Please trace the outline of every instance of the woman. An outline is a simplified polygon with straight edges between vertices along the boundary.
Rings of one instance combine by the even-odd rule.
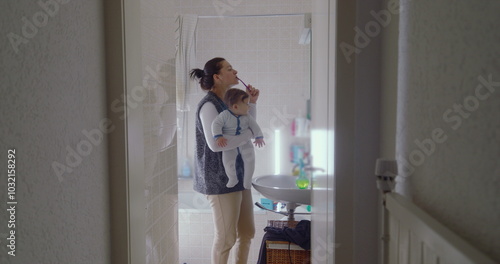
[[[219,147],[214,139],[211,129],[212,123],[219,113],[228,108],[222,100],[226,91],[234,85],[238,84],[237,71],[223,58],[217,58],[210,59],[205,65],[203,69],[193,69],[190,74],[191,78],[198,78],[202,90],[208,91],[206,95],[199,103],[196,114],[196,141],[194,190],[201,193],[206,194],[212,209],[215,229],[214,242],[212,249],[212,264],[227,264],[230,249],[235,247],[235,263],[240,264],[247,263],[251,240],[254,236],[255,232],[252,195],[251,190],[243,188],[243,162],[240,155],[236,161],[236,167],[239,183],[230,189],[226,186],[228,179],[225,172],[222,159],[222,151],[236,148],[248,142],[252,137],[251,131],[235,136],[227,136],[227,146]],[[255,118],[256,110],[256,102],[259,96],[259,90],[249,85],[250,107],[249,113]]]

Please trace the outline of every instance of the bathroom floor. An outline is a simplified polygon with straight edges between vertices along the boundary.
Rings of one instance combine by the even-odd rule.
[[[210,263],[210,257],[213,240],[213,221],[211,213],[179,212],[179,256],[180,264],[203,264]],[[264,232],[263,230],[267,224],[267,220],[277,220],[282,218],[282,215],[268,212],[264,212],[260,213],[256,213],[255,216],[256,234],[251,246],[248,263],[257,263],[261,243]],[[229,264],[233,264],[231,260],[233,256],[230,256]]]

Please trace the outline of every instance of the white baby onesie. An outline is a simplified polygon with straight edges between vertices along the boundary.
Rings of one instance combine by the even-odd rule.
[[[238,135],[244,133],[249,129],[253,132],[254,138],[263,138],[262,132],[259,126],[253,117],[249,115],[242,115],[238,116],[233,114],[230,110],[223,110],[212,123],[212,132],[215,139],[224,135]],[[223,151],[223,161],[226,173],[229,179],[226,186],[230,188],[235,186],[238,182],[235,165],[237,155],[240,154],[243,160],[244,166],[244,180],[243,184],[246,190],[251,188],[251,181],[255,167],[255,151],[252,143],[250,140],[246,143],[238,148]]]

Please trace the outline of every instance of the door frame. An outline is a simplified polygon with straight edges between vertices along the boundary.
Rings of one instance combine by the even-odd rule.
[[[106,91],[108,111],[108,123],[112,131],[108,135],[108,152],[110,207],[110,253],[111,263],[122,264],[143,264],[146,258],[145,249],[145,215],[144,180],[143,176],[144,166],[144,146],[142,116],[143,112],[141,100],[134,102],[135,107],[129,106],[129,99],[133,97],[132,89],[142,84],[141,56],[140,2],[135,0],[107,0],[104,1],[106,80]]]
[[[326,175],[313,175],[313,194],[312,257],[313,263],[363,263],[367,258],[377,261],[377,194],[373,172],[376,158],[379,157],[379,93],[380,85],[376,71],[380,62],[377,56],[379,38],[372,39],[370,45],[360,54],[356,53],[347,61],[340,46],[345,43],[356,44],[357,27],[365,27],[367,21],[373,20],[368,9],[373,8],[377,11],[377,3],[372,3],[367,7],[368,0],[345,1],[331,0],[313,0],[313,66],[312,73],[313,85],[311,130],[319,130],[319,135],[313,136],[313,140],[318,140],[319,144],[311,143],[313,166],[325,169]],[[320,155],[313,150],[314,145],[318,145]],[[370,250],[365,250],[368,245]]]
[[[146,258],[145,225],[144,172],[144,148],[142,116],[143,112],[141,102],[136,102],[138,107],[128,107],[125,98],[129,98],[134,87],[141,86],[142,82],[141,58],[140,1],[134,0],[105,0],[104,4],[106,55],[107,104],[109,121],[114,127],[113,132],[108,134],[108,153],[110,197],[111,263],[128,264],[143,264]],[[315,17],[323,21],[321,31],[313,31],[313,46],[315,35],[326,34],[326,41],[319,47],[313,48],[313,54],[318,51],[322,58],[317,63],[313,62],[313,79],[320,80],[318,92],[328,96],[321,96],[321,102],[315,102],[326,114],[320,119],[326,123],[321,124],[328,132],[325,136],[328,161],[325,166],[326,174],[324,211],[314,216],[326,226],[327,235],[322,251],[313,250],[313,263],[354,263],[355,237],[354,233],[355,221],[355,188],[354,184],[355,168],[355,124],[357,118],[353,105],[356,101],[356,63],[346,63],[342,56],[337,56],[339,43],[344,42],[351,42],[355,35],[357,1],[313,0],[313,24]],[[312,229],[313,247],[321,246],[315,236],[326,230]],[[122,99],[124,106],[122,111],[117,111],[114,102],[118,99]],[[315,196],[322,193],[313,189],[313,208],[315,205]],[[342,248],[337,252],[331,249],[336,248],[340,242]],[[312,119],[312,128],[319,124]],[[334,152],[343,154],[333,156]]]

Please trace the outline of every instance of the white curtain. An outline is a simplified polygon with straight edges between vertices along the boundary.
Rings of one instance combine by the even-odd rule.
[[[187,14],[178,16],[176,21],[178,25],[176,32],[177,45],[176,48],[176,99],[178,123],[178,161],[179,175],[186,177],[190,176],[190,166],[187,154],[187,141],[186,116],[189,109],[188,105],[186,103],[186,94],[193,82],[189,79],[189,72],[195,65],[195,33],[198,19],[198,15]]]

